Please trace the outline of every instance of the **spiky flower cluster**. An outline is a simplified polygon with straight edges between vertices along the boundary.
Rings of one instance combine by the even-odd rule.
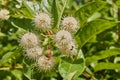
[[[31,32],[27,32],[29,33],[25,33],[21,38],[20,43],[21,45],[21,47],[22,45],[26,52],[26,55],[28,58],[36,61],[36,68],[37,66],[40,71],[46,71],[44,72],[51,71],[53,69],[54,65],[53,52],[49,47],[46,51],[45,48],[49,46],[50,46],[50,44],[46,46],[44,46],[44,49],[40,47],[39,41],[40,42],[38,37],[36,36],[37,35]],[[75,18],[71,17],[67,17],[63,19],[62,24],[62,30],[60,30],[56,33],[54,38],[56,39],[53,39],[52,37],[52,41],[55,41],[60,52],[65,55],[70,56],[73,52],[74,54],[75,49],[75,45],[74,40],[72,36],[71,32],[75,31],[75,30],[77,27],[77,22]],[[35,16],[34,21],[35,27],[44,31],[48,32],[48,28],[49,30],[50,28],[51,20],[49,16],[47,15],[49,14],[44,13],[40,13]],[[50,37],[47,37],[50,34],[48,33],[47,32],[47,36],[44,32],[43,35],[48,38]],[[45,38],[41,39],[43,38],[40,39],[42,40]],[[52,34],[53,36],[55,35],[53,34]],[[54,45],[53,42],[52,45]]]
[[[71,32],[75,31],[77,27],[77,22],[75,18],[73,17],[65,17],[62,22],[62,30],[58,31],[55,36],[55,40],[59,49],[61,52],[62,53],[69,56],[70,55],[75,51],[75,45],[74,40],[72,36]]]
[[[10,16],[9,15],[9,11],[5,9],[1,9],[0,12],[0,19],[3,20],[7,20]]]
[[[69,55],[67,56],[71,55],[71,53],[75,50],[75,46],[74,41],[71,34],[69,34],[71,33],[65,30],[61,30],[59,31],[58,31],[55,37],[55,40],[60,51],[64,54]]]
[[[48,14],[44,13],[39,13],[35,16],[34,21],[35,25],[38,29],[47,30],[45,29],[50,29],[51,19]]]
[[[43,54],[43,50],[40,46],[39,48],[39,40],[37,36],[33,33],[31,32],[27,32],[29,33],[25,33],[21,38],[20,41],[20,45],[24,48],[26,53],[25,56],[26,56],[30,59],[36,61],[36,65],[40,71],[46,71],[44,72],[52,70],[53,66],[54,66],[54,62],[51,55],[51,57],[50,57]]]

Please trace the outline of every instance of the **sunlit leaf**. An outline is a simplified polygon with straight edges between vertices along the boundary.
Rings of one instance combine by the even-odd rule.
[[[12,70],[11,73],[17,78],[15,79],[22,80],[22,72],[19,70]]]
[[[95,53],[97,54],[90,57],[87,57],[86,59],[86,63],[89,64],[96,61],[107,58],[108,57],[119,55],[120,55],[120,48],[114,48],[116,49],[105,50],[98,53]]]
[[[114,69],[120,70],[120,64],[110,63],[100,62],[102,63],[98,63],[94,68],[95,73],[96,72],[102,70],[108,69],[109,70],[116,70]]]
[[[116,23],[111,21],[105,20],[96,20],[92,21],[85,25],[85,27],[84,27],[77,33],[76,38],[77,42],[79,46],[79,48],[83,47],[85,44],[86,43],[93,37],[97,34],[98,34],[106,30],[115,26],[116,24]]]
[[[87,22],[87,19],[92,16],[95,12],[99,11],[105,7],[106,3],[106,2],[101,1],[97,1],[95,2],[91,2],[83,6],[76,12],[76,16],[79,18],[80,24],[82,27],[84,23]]]
[[[71,79],[71,80],[75,77],[78,77],[83,71],[85,67],[84,61],[81,57],[81,59],[76,60],[72,62],[68,62],[67,60],[61,60],[60,64],[59,65],[59,71],[61,75],[64,79]],[[68,76],[72,75],[72,77],[70,77]],[[74,77],[73,78],[73,76],[74,76]]]

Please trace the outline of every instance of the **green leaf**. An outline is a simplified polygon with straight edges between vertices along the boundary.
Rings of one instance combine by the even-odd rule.
[[[76,71],[70,73],[62,80],[72,80],[72,79],[76,73]]]
[[[100,1],[96,1],[98,2],[91,2],[83,6],[76,12],[76,16],[79,17],[80,24],[82,27],[84,23],[88,21],[86,20],[94,14],[94,13],[99,11],[105,7],[106,3],[107,2]]]
[[[54,19],[55,24],[55,28],[58,28],[60,24],[61,19],[65,8],[67,5],[68,0],[56,0],[55,2],[54,0],[54,5],[56,6],[54,6],[56,10],[55,13],[59,14],[58,15],[58,19],[57,17],[55,18],[59,20],[55,21]]]
[[[22,72],[19,70],[12,70],[11,73],[17,78],[15,79],[22,80]]]
[[[32,20],[31,19],[27,19],[23,18],[24,19],[15,18],[11,18],[9,19],[11,23],[14,27],[15,27],[19,29],[19,28],[23,30],[23,31],[28,30],[33,30],[34,29],[34,25],[32,24]]]
[[[115,57],[114,62],[115,63],[116,63],[120,62],[120,57]]]
[[[53,26],[53,28],[57,25],[58,21],[58,16],[59,18],[58,14],[59,16],[58,11],[56,0],[53,0],[53,4],[52,2],[53,6],[52,4],[52,10],[51,10],[54,21]]]
[[[16,49],[15,51],[11,51],[6,53],[6,55],[5,53],[0,61],[0,66],[6,62],[11,58],[14,56],[15,56],[16,53],[18,53]],[[13,47],[12,50],[13,50],[17,47]]]
[[[119,9],[120,7],[120,0],[117,0],[116,3],[116,4],[118,7]]]
[[[31,16],[32,17],[34,17],[35,13],[29,6],[26,2],[27,1],[23,0],[23,5],[24,5]]]
[[[9,59],[13,56],[14,52],[9,52],[5,54],[0,61],[0,65],[1,65],[6,62],[9,60],[7,59]]]
[[[89,64],[96,61],[109,57],[117,55],[120,55],[120,48],[116,48],[114,49],[106,50],[102,51],[97,54],[90,57],[87,57],[86,59],[86,63]]]
[[[110,70],[114,69],[112,70],[118,69],[116,70],[120,70],[120,64],[110,63],[100,62],[102,63],[98,63],[94,68],[94,70],[95,72],[106,69]]]
[[[1,32],[0,33],[0,37],[6,36],[7,35]]]
[[[76,32],[76,37],[75,37],[77,42],[79,46],[79,49],[85,45],[85,43],[86,43],[93,37],[97,34],[98,34],[106,30],[115,26],[116,24],[116,23],[111,21],[105,20],[99,20],[101,19],[92,21],[85,25],[85,27],[83,27],[77,34]]]
[[[84,61],[81,57],[80,59],[76,60],[71,63],[71,60],[70,62],[67,60],[61,60],[60,64],[59,65],[59,71],[61,75],[64,79],[65,80],[71,80],[69,79],[73,80],[71,79],[78,77],[81,73],[82,75],[83,69],[84,71],[85,65]],[[68,76],[72,75],[71,76],[71,77]]]
[[[33,78],[31,78],[33,70],[33,68],[32,70],[33,66],[29,66],[25,61],[24,59],[23,61],[23,72],[24,76],[30,80]]]

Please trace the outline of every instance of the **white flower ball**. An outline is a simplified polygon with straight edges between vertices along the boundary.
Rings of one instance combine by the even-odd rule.
[[[74,52],[76,47],[74,42],[70,42],[68,45],[62,46],[58,46],[59,49],[61,53],[66,55],[69,56]]]
[[[40,13],[36,15],[34,19],[35,26],[40,29],[45,30],[50,28],[51,20],[51,19],[48,14],[44,13]]]
[[[71,35],[68,31],[62,30],[61,30],[58,32],[57,33],[55,36],[55,40],[58,45],[60,45],[60,46],[69,44],[72,40],[72,36]]]
[[[36,60],[41,54],[42,56],[42,50],[43,52],[42,48],[41,48],[37,46],[37,47],[26,49],[26,55],[29,59]]]
[[[0,12],[0,19],[3,20],[7,20],[10,16],[9,15],[9,11],[5,9],[1,9]]]
[[[65,31],[66,30],[70,32],[75,31],[75,30],[77,27],[77,20],[73,17],[65,17],[62,21],[62,27]]]
[[[45,71],[43,72],[51,71],[53,69],[54,65],[54,61],[52,57],[41,56],[38,60],[36,65],[40,71]]]
[[[32,48],[38,46],[39,43],[38,38],[34,33],[29,32],[25,34],[21,37],[20,44],[22,46],[25,48]]]

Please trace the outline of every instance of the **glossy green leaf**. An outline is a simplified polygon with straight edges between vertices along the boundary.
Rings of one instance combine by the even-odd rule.
[[[105,20],[99,20],[101,19],[92,21],[85,25],[86,26],[82,28],[76,35],[76,39],[79,46],[79,49],[85,45],[85,43],[86,43],[93,37],[97,34],[99,34],[99,33],[104,31],[115,26],[116,24],[116,23],[111,21]]]
[[[96,1],[98,2],[91,2],[83,6],[76,12],[76,16],[79,17],[80,24],[82,27],[84,23],[88,21],[86,20],[94,14],[94,13],[99,11],[105,7],[106,3],[107,2],[100,1]]]
[[[97,54],[90,57],[87,57],[86,59],[86,63],[89,64],[96,61],[107,58],[108,57],[119,55],[120,55],[120,48],[114,48],[116,49],[105,50],[98,53]]]
[[[71,79],[78,77],[81,73],[82,75],[83,69],[84,71],[85,65],[84,60],[81,58],[72,62],[68,62],[67,60],[61,60],[61,61],[59,65],[59,71],[62,77],[66,80],[71,80],[69,79],[73,80]],[[71,76],[71,77],[68,76],[72,75]]]
[[[96,72],[102,70],[108,69],[109,70],[113,70],[111,69],[116,70],[114,69],[120,70],[120,64],[110,63],[100,62],[102,63],[98,63],[94,68],[95,73]]]

